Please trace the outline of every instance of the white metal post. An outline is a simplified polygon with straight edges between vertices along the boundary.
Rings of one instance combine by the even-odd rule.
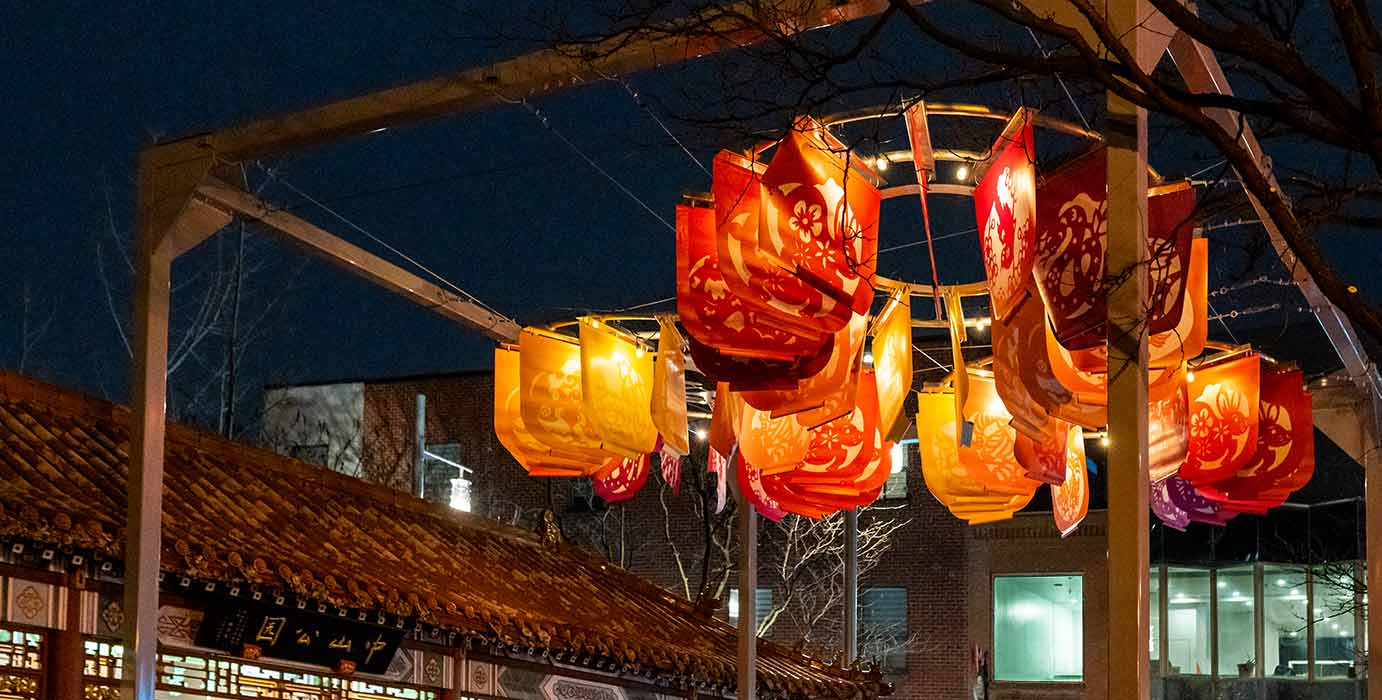
[[[1108,247],[1105,272],[1117,282],[1108,293],[1108,521],[1108,698],[1146,699],[1150,696],[1150,665],[1148,643],[1150,632],[1148,583],[1149,570],[1147,425],[1147,305],[1145,261],[1147,246],[1147,130],[1146,111],[1109,92],[1107,99],[1107,199]],[[1143,36],[1138,0],[1117,0],[1106,4],[1107,20],[1135,56]]]
[[[738,567],[739,598],[738,609],[738,685],[735,700],[755,700],[757,684],[756,677],[757,627],[756,601],[757,579],[757,517],[754,509],[745,496],[736,489],[740,543]],[[729,463],[731,468],[737,468],[737,448],[731,451]],[[737,483],[736,479],[731,479],[731,483]]]
[[[416,497],[425,499],[426,431],[426,396],[420,392],[416,395],[415,412],[415,453],[414,476],[414,489]]]
[[[845,536],[844,594],[843,598],[845,629],[845,661],[851,665],[858,659],[858,636],[859,602],[858,580],[859,574],[858,551],[858,510],[852,508],[844,511]]]

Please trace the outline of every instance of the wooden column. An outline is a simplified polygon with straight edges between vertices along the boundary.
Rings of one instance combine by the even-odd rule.
[[[1356,637],[1364,637],[1370,660],[1367,672],[1367,697],[1382,698],[1382,660],[1371,658],[1370,651],[1376,642],[1382,642],[1382,471],[1382,459],[1378,459],[1375,449],[1369,449],[1364,454],[1365,492],[1365,538],[1366,580],[1369,585],[1366,590],[1367,615],[1364,626],[1355,631]],[[1372,440],[1364,440],[1365,444],[1376,445],[1382,438],[1382,432],[1375,429],[1377,415],[1365,419],[1364,434],[1372,433]],[[1370,413],[1378,410],[1376,403],[1369,406]],[[1356,638],[1355,644],[1364,641]]]
[[[1107,219],[1108,229],[1107,274],[1116,282],[1108,294],[1108,510],[1108,698],[1141,699],[1150,697],[1150,665],[1148,645],[1150,630],[1148,589],[1149,554],[1147,426],[1147,319],[1146,266],[1147,128],[1145,111],[1109,92],[1107,99]],[[1138,0],[1114,0],[1106,4],[1109,24],[1136,55],[1139,41],[1145,32],[1137,28],[1141,19]]]
[[[83,676],[84,666],[84,646],[80,627],[81,611],[81,588],[68,586],[64,614],[64,629],[51,631],[48,636],[48,651],[44,686],[46,691],[45,696],[52,700],[84,700]]]

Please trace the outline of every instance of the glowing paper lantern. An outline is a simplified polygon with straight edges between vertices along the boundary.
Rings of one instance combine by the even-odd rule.
[[[983,174],[973,193],[984,264],[989,285],[993,318],[1006,319],[1020,300],[1032,272],[1036,219],[1035,153],[1030,115],[1024,108],[1014,114],[993,148],[994,157],[982,166]]]
[[[792,390],[772,391],[745,391],[741,393],[745,402],[761,410],[769,411],[775,418],[824,409],[801,422],[809,427],[829,421],[848,412],[854,406],[858,366],[867,325],[867,317],[855,315],[847,326],[836,333],[831,357],[822,370],[802,380]]]
[[[691,357],[697,369],[711,380],[732,382],[737,390],[777,390],[795,388],[800,377],[808,377],[820,371],[830,359],[833,348],[833,336],[827,336],[827,341],[816,354],[791,360],[777,360],[736,356],[723,353],[716,348],[703,343],[694,336],[687,336],[687,342]]]
[[[718,260],[714,209],[679,205],[677,209],[677,255],[678,311],[683,325],[694,338],[729,356],[787,361],[816,354],[826,339],[822,334],[797,333],[761,316],[762,310],[749,305],[740,297],[729,293]]]
[[[1063,473],[1064,438],[1051,433],[1051,417],[1046,406],[1032,395],[1022,376],[1022,364],[1031,362],[1031,350],[1022,346],[1019,323],[1040,321],[1040,301],[1026,295],[1007,320],[993,319],[991,331],[993,350],[993,367],[994,383],[1002,403],[1012,416],[1011,423],[1019,435],[1019,447],[1027,451],[1028,461],[1023,461],[1030,474],[1037,458],[1033,450],[1038,442],[1045,442],[1047,462],[1054,461]],[[1051,470],[1038,469],[1036,473],[1043,473]],[[1051,404],[1059,405],[1055,400],[1047,400]],[[1035,315],[1028,309],[1036,309]]]
[[[632,499],[645,485],[650,467],[650,456],[645,454],[637,458],[612,458],[601,471],[591,478],[595,494],[607,504],[619,503]]]
[[[1189,418],[1185,382],[1182,373],[1180,386],[1173,390],[1169,396],[1159,401],[1150,401],[1148,409],[1148,449],[1149,479],[1154,482],[1160,481],[1176,474],[1187,457],[1189,446]]]
[[[1212,525],[1221,526],[1237,515],[1237,511],[1223,508],[1218,504],[1202,495],[1190,481],[1173,476],[1160,483],[1165,485],[1170,501],[1178,509],[1184,512],[1190,521],[1201,522]]]
[[[923,478],[929,491],[956,516],[972,524],[976,524],[1011,518],[1014,513],[1028,504],[1035,493],[1037,482],[1028,480],[1032,487],[1026,493],[1012,494],[993,493],[971,477],[970,469],[960,461],[954,397],[950,393],[925,391],[918,393],[917,431]]]
[[[768,475],[796,469],[805,457],[811,441],[810,432],[792,417],[773,418],[769,412],[757,409],[745,403],[740,396],[736,407],[740,414],[737,431],[739,450],[747,460]]]
[[[718,266],[725,286],[732,295],[762,312],[769,318],[766,322],[807,335],[833,332],[844,326],[852,312],[849,306],[829,297],[760,248],[763,202],[762,165],[728,152],[720,152],[713,163],[713,188]]]
[[[744,497],[754,508],[758,514],[774,522],[780,521],[787,513],[776,500],[764,490],[760,471],[739,455],[736,461],[736,479],[741,493]]]
[[[847,159],[848,149],[830,136],[821,124],[803,118],[782,141],[763,177],[762,217],[758,237],[760,250],[768,251],[777,262],[831,299],[858,314],[867,314],[874,298],[872,283],[877,252],[877,229],[881,199],[878,190],[868,181],[865,171],[857,167],[861,161]]]
[[[1197,485],[1203,485],[1226,480],[1234,476],[1256,453],[1259,416],[1259,356],[1253,353],[1243,357],[1196,369],[1188,388],[1188,402],[1190,442],[1187,460],[1178,472],[1181,478]],[[1186,508],[1194,519],[1195,510]]]
[[[727,457],[734,449],[737,441],[738,420],[737,409],[738,400],[734,396],[726,382],[721,382],[717,385],[708,432],[709,447],[723,457]]]
[[[519,345],[520,361],[520,395],[521,415],[524,426],[535,438],[566,455],[580,455],[583,460],[593,464],[602,464],[613,455],[601,448],[602,441],[598,430],[585,416],[582,389],[581,349],[574,339],[564,339],[549,332],[526,328],[520,333]]]
[[[1070,424],[1058,419],[1051,419],[1048,423],[1040,437],[1036,439],[1017,430],[1014,448],[1014,456],[1029,478],[1053,485],[1061,485],[1067,478],[1067,461],[1068,435],[1071,428]]]
[[[1104,344],[1106,333],[1106,281],[1105,261],[1107,244],[1106,195],[1106,150],[1100,146],[1045,176],[1038,200],[1036,251],[1033,268],[1057,341],[1070,350],[1083,350]],[[1188,183],[1177,183],[1149,188],[1148,212],[1147,285],[1150,306],[1149,333],[1153,335],[1171,331],[1181,319],[1193,228],[1189,217],[1196,200]]]
[[[1182,532],[1187,528],[1191,521],[1189,514],[1178,506],[1172,499],[1170,493],[1170,482],[1175,477],[1169,477],[1160,481],[1155,481],[1150,484],[1150,494],[1149,501],[1152,512],[1167,526]]]
[[[601,448],[632,459],[653,451],[656,447],[658,432],[651,415],[654,367],[654,357],[637,342],[623,336],[615,329],[594,319],[585,318],[579,324],[582,395],[585,416],[601,435]]]
[[[655,363],[650,411],[652,420],[663,440],[665,447],[676,455],[683,456],[689,453],[689,429],[686,403],[685,362],[682,347],[683,340],[672,317],[658,317],[659,331],[658,349]]]
[[[810,431],[810,443],[806,454],[797,469],[782,475],[794,485],[819,494],[860,495],[852,487],[854,480],[866,470],[882,443],[878,419],[878,401],[875,372],[868,368],[861,373],[857,395],[858,400],[850,413]],[[808,485],[836,488],[804,488]]]
[[[1232,478],[1200,488],[1201,492],[1209,498],[1236,510],[1261,513],[1284,502],[1291,492],[1305,485],[1313,472],[1313,430],[1310,395],[1302,389],[1302,376],[1298,369],[1266,371],[1262,374],[1257,449],[1253,456]]]
[[[1044,310],[1039,299],[1029,295],[1007,320],[994,320],[992,334],[995,347],[995,375],[999,372],[998,361],[1001,354],[1005,362],[1004,373],[1009,374],[1007,365],[1016,362],[1016,371],[1025,394],[1043,408],[1047,414],[1092,430],[1097,429],[1107,422],[1105,406],[1082,403],[1062,384],[1055,374],[1048,354],[1042,351],[1047,342],[1047,326]],[[1014,425],[1020,429],[1031,431],[1034,413],[1028,413],[1022,422]]]
[[[885,437],[896,438],[906,429],[906,418],[903,414],[906,399],[911,390],[913,375],[913,357],[910,295],[903,293],[894,298],[885,309],[877,324],[872,347],[876,376],[879,410],[879,418]]]
[[[522,422],[519,387],[520,379],[519,352],[511,346],[499,346],[494,353],[495,374],[494,430],[502,445],[529,474],[535,476],[580,476],[590,473],[601,466],[599,462],[585,461],[583,454],[564,457],[529,433]]]
[[[964,407],[965,422],[972,424],[971,444],[959,446],[959,457],[970,477],[992,492],[1010,494],[1030,494],[1035,490],[1037,482],[1026,476],[1026,471],[1014,455],[1016,432],[1010,425],[1011,417],[998,396],[992,376],[969,370],[970,392]]]
[[[1067,447],[1064,454],[1066,477],[1062,484],[1050,486],[1054,522],[1063,538],[1074,531],[1087,515],[1090,497],[1083,432],[1077,425],[1067,431]]]

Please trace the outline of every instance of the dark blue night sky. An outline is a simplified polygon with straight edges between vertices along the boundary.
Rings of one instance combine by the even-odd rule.
[[[126,396],[128,365],[100,278],[97,248],[116,292],[128,287],[128,274],[112,244],[132,228],[133,166],[139,146],[492,61],[530,48],[522,45],[495,47],[454,37],[482,31],[466,19],[481,11],[445,9],[445,3],[403,2],[309,3],[10,3],[0,13],[0,94],[6,95],[8,126],[0,143],[0,262],[0,367],[17,365],[26,287],[31,294],[30,327],[50,317],[51,325],[26,359],[25,371],[120,400]],[[569,317],[585,309],[612,310],[673,296],[673,234],[660,220],[602,176],[522,106],[504,106],[460,117],[389,132],[247,166],[247,177],[271,199],[377,253],[385,252],[361,230],[380,237],[519,322]],[[490,341],[319,263],[307,262],[255,237],[256,270],[246,285],[246,309],[268,309],[245,356],[245,381],[253,384],[410,373],[488,366]],[[534,102],[551,125],[668,222],[681,193],[708,190],[709,179],[617,83],[606,82]],[[976,239],[961,234],[937,244],[946,282],[977,277]],[[683,81],[705,78],[695,67],[632,77],[656,113]],[[884,247],[917,240],[919,216],[912,205],[885,208]],[[929,276],[921,247],[883,257],[882,272],[918,279]],[[938,236],[973,226],[967,201],[938,205]],[[1334,245],[1350,254],[1346,266],[1367,270],[1377,263],[1375,244],[1360,250],[1355,238]],[[1270,329],[1314,326],[1308,317],[1295,313],[1270,319]],[[1169,167],[1171,174],[1192,172],[1205,164],[1188,158]],[[709,143],[687,138],[693,154],[708,163]],[[174,270],[195,288],[196,262]],[[1216,234],[1247,239],[1261,234],[1250,228]],[[331,213],[304,200],[292,187],[328,204]],[[123,320],[129,300],[117,294],[114,304]],[[686,126],[662,113],[674,133],[683,134]],[[512,20],[511,10],[496,10],[495,23]],[[1258,302],[1223,298],[1230,307]]]

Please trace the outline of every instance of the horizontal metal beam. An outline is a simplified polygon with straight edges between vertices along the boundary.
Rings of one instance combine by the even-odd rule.
[[[520,328],[512,319],[494,313],[475,303],[423,279],[344,240],[317,226],[286,212],[271,208],[261,199],[229,184],[214,180],[197,187],[196,196],[211,205],[260,224],[272,235],[310,254],[381,286],[463,325],[476,329],[501,342],[516,342]]]
[[[676,26],[695,26],[689,31],[650,29],[617,35],[599,44],[541,50],[482,67],[465,70],[207,134],[193,136],[175,143],[190,141],[211,152],[221,162],[236,162],[303,148],[387,128],[397,127],[489,106],[501,102],[530,98],[589,82],[673,64],[729,49],[753,44],[768,38],[739,17],[754,17],[775,32],[789,34],[808,31],[879,14],[888,6],[887,0],[812,0],[804,4],[790,3],[794,16],[758,16],[762,3],[752,2],[720,8],[703,24],[686,17]]]

